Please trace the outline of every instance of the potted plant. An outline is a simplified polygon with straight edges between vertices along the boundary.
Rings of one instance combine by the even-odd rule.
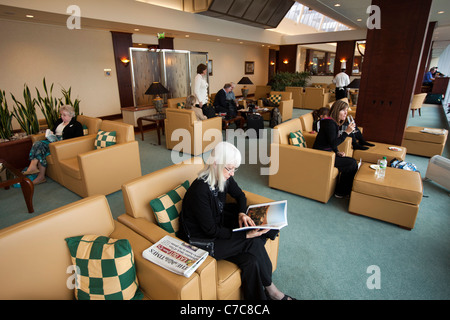
[[[6,98],[5,91],[0,91],[0,139],[6,141],[10,139],[13,134],[12,120],[13,116],[11,112],[9,111],[8,104]]]
[[[42,96],[36,87],[37,96],[36,103],[39,107],[46,121],[47,125],[50,130],[54,131],[53,126],[60,116],[59,115],[59,109],[61,101],[60,100],[59,104],[57,99],[52,97],[53,85],[52,83],[51,87],[49,92],[47,89],[46,81],[44,76],[43,83],[44,90],[46,96]]]
[[[273,91],[285,91],[285,87],[304,87],[311,76],[308,72],[297,72],[293,73],[289,72],[277,72],[272,78],[269,83]]]
[[[36,109],[36,100],[31,97],[30,91],[27,85],[25,83],[23,92],[24,104],[17,100],[13,94],[11,94],[13,100],[16,106],[14,106],[13,115],[17,120],[20,126],[24,132],[28,135],[35,134],[39,132],[39,123],[37,118]]]

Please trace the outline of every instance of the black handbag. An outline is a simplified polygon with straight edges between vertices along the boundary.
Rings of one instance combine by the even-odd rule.
[[[190,244],[206,251],[212,256],[214,257],[214,239],[207,239],[193,238],[189,237],[189,242]]]

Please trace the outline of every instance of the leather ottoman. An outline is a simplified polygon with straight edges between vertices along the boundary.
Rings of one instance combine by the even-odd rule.
[[[421,130],[427,129],[423,127],[410,126],[406,128],[402,144],[407,149],[407,153],[417,155],[428,157],[432,157],[435,155],[442,155],[447,139],[448,131],[444,129],[436,129],[428,128],[432,132],[443,133],[441,134],[436,134],[421,132]]]
[[[376,164],[377,160],[381,159],[386,156],[388,164],[395,158],[398,160],[404,160],[406,155],[406,148],[404,147],[369,141],[376,146],[371,147],[367,150],[353,150],[353,158],[358,161],[362,158],[362,162],[366,162]],[[395,147],[401,149],[400,151],[390,150],[389,147]]]
[[[350,198],[349,211],[351,213],[365,216],[396,224],[406,229],[412,230],[414,227],[420,203],[422,199],[423,189],[422,180],[419,172],[415,172],[388,167],[384,178],[377,178],[375,175],[375,170],[371,169],[368,163],[363,163],[360,168],[355,177]]]

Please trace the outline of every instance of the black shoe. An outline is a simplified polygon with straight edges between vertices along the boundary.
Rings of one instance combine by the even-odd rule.
[[[359,144],[354,144],[353,147],[354,150],[368,150],[369,148],[365,146],[363,146]]]
[[[350,197],[350,195],[343,195],[336,193],[333,195],[337,198],[342,199],[342,198],[349,199]]]
[[[360,145],[365,146],[367,146],[372,147],[376,145],[371,143],[370,143],[366,141],[360,141],[360,143],[359,141]]]

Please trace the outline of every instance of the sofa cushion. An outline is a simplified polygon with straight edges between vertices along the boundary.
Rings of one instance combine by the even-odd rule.
[[[94,145],[96,149],[99,149],[104,148],[116,144],[116,131],[111,131],[111,132],[99,130],[96,138],[94,141]]]
[[[77,285],[75,291],[75,297],[80,300],[119,300],[142,299],[143,295],[139,289],[134,260],[133,252],[130,244],[127,239],[114,239],[104,236],[88,235],[65,238],[72,258],[72,262],[77,268]]]
[[[304,137],[301,130],[298,131],[289,133],[289,144],[292,145],[305,148],[307,147],[305,138]]]
[[[181,211],[182,205],[182,201],[186,192],[189,187],[189,181],[187,180],[181,184],[177,186],[172,190],[150,201],[150,205],[154,212],[156,220],[159,226],[163,229],[172,234],[176,234],[179,229],[179,214]]]
[[[177,103],[177,108],[180,109],[185,109],[185,102],[181,102]]]
[[[271,94],[269,98],[269,102],[270,101],[276,105],[277,107],[280,104],[282,96],[280,95],[282,94]]]

